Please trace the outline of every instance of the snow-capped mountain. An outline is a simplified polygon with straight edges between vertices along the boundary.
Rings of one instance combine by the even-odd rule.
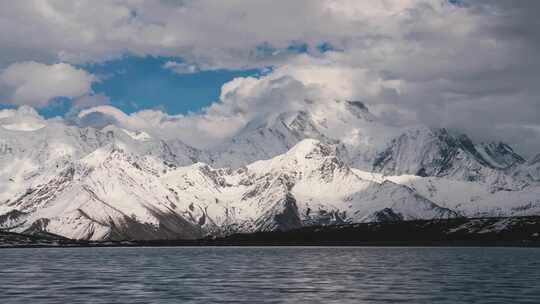
[[[286,230],[309,224],[327,224],[351,221],[358,222],[377,219],[377,212],[389,209],[406,219],[450,217],[458,215],[454,212],[439,206],[408,188],[389,181],[379,183],[362,178],[336,157],[334,149],[315,140],[304,140],[285,154],[269,160],[259,161],[237,170],[212,168],[201,163],[185,167],[171,167],[151,156],[138,156],[115,145],[110,145],[100,148],[67,166],[63,170],[38,178],[32,186],[2,205],[9,218],[2,226],[19,232],[41,229],[72,238],[86,239],[123,238],[195,238],[214,233],[225,233],[237,231]]]
[[[212,159],[214,165],[237,167],[259,159],[269,158],[285,152],[301,140],[308,138],[318,139],[323,142],[337,145],[343,160],[352,167],[368,171],[372,171],[390,175],[410,174],[424,176],[437,176],[460,180],[487,182],[502,188],[519,188],[526,180],[520,181],[513,178],[507,178],[512,169],[523,164],[525,160],[504,143],[482,143],[476,144],[464,134],[452,133],[445,129],[435,129],[422,126],[397,127],[386,124],[371,113],[363,103],[356,101],[338,101],[322,103],[310,112],[303,111],[283,113],[261,119],[255,119],[229,141],[216,148]]]
[[[312,107],[309,111],[284,112],[254,119],[228,141],[206,150],[197,149],[177,140],[165,139],[144,130],[130,130],[111,125],[98,128],[69,125],[61,121],[40,121],[32,111],[24,108],[10,116],[0,117],[0,228],[18,232],[44,231],[76,239],[153,239],[196,238],[240,232],[286,230],[308,225],[325,225],[342,223],[461,217],[535,215],[540,213],[539,160],[527,161],[503,143],[474,143],[468,136],[441,129],[434,129],[423,126],[399,127],[386,124],[373,114],[360,102],[336,101]]]

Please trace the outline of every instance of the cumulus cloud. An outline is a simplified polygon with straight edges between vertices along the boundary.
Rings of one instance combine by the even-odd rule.
[[[65,63],[60,63],[48,65],[35,62],[17,62],[4,69],[0,74],[0,89],[2,87],[8,103],[19,105],[23,104],[38,107],[42,107],[48,104],[50,100],[56,97],[61,97],[74,98],[79,97],[90,92],[92,82],[97,81],[94,76],[81,69],[77,68]]]
[[[189,144],[199,148],[204,148],[213,146],[232,136],[246,123],[242,117],[232,117],[216,114],[205,114],[171,115],[159,110],[145,110],[128,114],[112,106],[98,106],[81,111],[76,118],[72,118],[71,122],[84,127],[90,126],[99,128],[112,124],[130,130],[144,130],[150,134],[156,135],[161,138],[175,139],[179,139]]]

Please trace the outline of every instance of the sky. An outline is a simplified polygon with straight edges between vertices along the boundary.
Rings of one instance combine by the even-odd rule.
[[[393,125],[424,124],[455,129],[466,133],[480,141],[506,141],[526,155],[540,154],[540,20],[536,15],[540,8],[540,1],[474,0],[306,0],[288,1],[136,0],[87,1],[79,0],[0,1],[0,108],[32,107],[45,119],[64,119],[76,124],[79,113],[99,113],[113,121],[178,137],[190,144],[201,147],[228,138],[252,119],[277,110],[299,110],[298,100],[310,99],[319,102],[337,99],[361,100],[382,119]]]
[[[159,109],[171,114],[195,112],[217,100],[223,84],[237,77],[255,76],[261,74],[258,69],[227,70],[223,69],[208,71],[198,71],[191,73],[177,73],[173,68],[163,68],[167,63],[176,62],[174,58],[158,57],[143,57],[128,56],[103,63],[92,64],[82,67],[89,72],[96,75],[102,75],[103,80],[92,84],[92,92],[108,96],[110,103],[125,112],[131,113],[141,109]]]
[[[168,63],[175,62],[173,58],[147,56],[143,57],[131,56],[124,56],[120,58],[108,61],[77,64],[73,66],[82,69],[96,77],[89,87],[82,90],[91,92],[88,96],[100,96],[91,103],[106,103],[116,107],[127,113],[132,113],[142,109],[154,109],[173,114],[196,112],[218,100],[221,86],[225,83],[237,77],[257,76],[261,74],[261,69],[248,69],[234,70],[222,69],[189,73],[177,73],[171,68],[163,68]],[[71,111],[73,98],[66,98],[66,96],[53,96],[45,100],[37,92],[35,101],[23,100],[22,102],[37,107],[38,112],[45,117],[63,116]],[[12,102],[5,102],[2,106],[12,108],[19,104],[16,100]]]

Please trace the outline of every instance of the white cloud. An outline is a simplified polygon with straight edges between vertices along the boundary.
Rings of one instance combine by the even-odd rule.
[[[192,64],[188,64],[183,62],[167,61],[163,66],[163,68],[168,69],[178,74],[189,74],[196,73],[200,71],[198,67],[196,65]]]
[[[301,106],[303,98],[324,99],[361,99],[385,119],[403,123],[419,121],[435,126],[459,128],[482,140],[500,139],[518,143],[525,126],[539,126],[540,64],[537,55],[540,50],[540,25],[536,13],[540,7],[540,1],[462,0],[458,6],[444,0],[372,0],[220,1],[207,0],[191,1],[103,1],[38,0],[0,2],[0,67],[18,61],[35,60],[48,63],[62,61],[70,63],[104,61],[126,54],[179,57],[163,66],[180,74],[210,69],[272,67],[273,72],[261,78],[239,78],[225,85],[220,100],[200,115],[170,116],[157,111],[148,111],[129,115],[167,132],[175,126],[198,135],[186,135],[207,144],[227,136],[251,118],[268,114],[272,108],[294,109]],[[299,54],[287,47],[306,44],[307,54]],[[25,93],[26,103],[40,105],[35,95]],[[324,43],[339,51],[320,52],[316,47]],[[527,147],[540,151],[540,145],[531,143]]]
[[[97,81],[94,76],[81,69],[77,68],[65,63],[61,63],[49,65],[35,62],[19,62],[10,65],[0,73],[0,88],[3,88],[8,102],[12,104],[22,105],[23,104],[39,107],[46,106],[50,100],[56,97],[63,97],[74,98],[79,97],[90,92],[92,82]]]
[[[425,2],[437,5],[445,0],[340,1],[332,0],[313,1],[309,0],[281,1],[264,0],[255,2],[235,0],[226,2],[209,0],[191,1],[165,1],[159,0],[137,1],[107,1],[35,0],[0,3],[0,37],[5,47],[1,52],[14,56],[22,50],[37,57],[36,61],[51,58],[72,62],[100,61],[120,56],[126,52],[139,55],[168,56],[182,57],[203,69],[210,68],[264,66],[282,61],[292,55],[286,51],[287,47],[296,42],[304,43],[312,47],[327,41],[338,47],[346,47],[349,41],[389,31],[397,26],[400,14]],[[268,44],[273,50],[263,50],[256,48]],[[25,20],[32,20],[31,24]]]

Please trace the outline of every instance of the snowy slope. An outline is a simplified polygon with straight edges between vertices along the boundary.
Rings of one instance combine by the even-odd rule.
[[[72,163],[65,169],[44,182],[36,185],[19,194],[2,206],[3,209],[12,208],[22,214],[14,230],[21,232],[38,228],[57,234],[72,238],[91,239],[103,239],[118,235],[122,238],[133,236],[143,239],[152,238],[184,237],[190,238],[203,236],[200,227],[190,223],[173,211],[173,203],[165,196],[168,192],[160,182],[155,171],[159,167],[153,159],[133,157],[117,147],[110,145],[97,150],[78,161]],[[37,222],[41,227],[35,227]]]
[[[450,209],[462,216],[469,217],[525,216],[540,214],[540,187],[529,187],[522,190],[510,190],[495,191],[488,185],[476,182],[458,181],[444,178],[434,177],[424,177],[412,175],[390,176],[356,170],[357,174],[365,178],[381,183],[385,181],[391,181],[395,183],[409,187],[417,193],[436,203],[442,207]]]
[[[442,208],[407,187],[390,182],[381,184],[360,178],[338,158],[334,148],[314,140],[304,140],[287,153],[266,161],[259,161],[238,170],[212,168],[201,163],[185,167],[171,167],[151,156],[138,156],[112,144],[98,149],[79,160],[73,162],[65,169],[19,193],[1,206],[4,214],[9,212],[17,216],[0,224],[17,232],[42,230],[72,238],[87,239],[116,239],[193,238],[211,234],[224,234],[238,231],[287,230],[309,224],[326,224],[384,219],[376,218],[373,214],[382,210],[391,209],[405,219],[450,217],[457,215],[448,209]]]

